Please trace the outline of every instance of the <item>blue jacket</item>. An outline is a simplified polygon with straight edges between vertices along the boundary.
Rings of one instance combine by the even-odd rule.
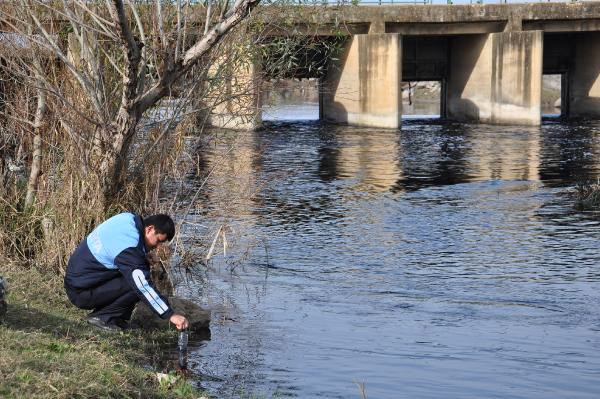
[[[122,275],[141,299],[163,319],[168,319],[174,313],[167,301],[156,289],[151,281],[150,270],[146,257],[147,250],[144,239],[144,226],[140,216],[130,213],[121,213],[108,219],[97,227],[80,243],[70,259],[65,278],[65,284],[72,288],[82,290],[92,288]]]

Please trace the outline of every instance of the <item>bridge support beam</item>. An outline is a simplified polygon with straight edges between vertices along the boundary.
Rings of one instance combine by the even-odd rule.
[[[449,72],[446,103],[447,117],[458,120],[497,124],[540,125],[541,119],[542,54],[543,46],[543,36],[541,31],[525,31],[523,32],[507,32],[478,35],[467,35],[454,38],[451,44]]]
[[[399,128],[401,124],[401,108],[402,104],[401,85],[401,75],[402,57],[401,36],[397,34],[361,34],[353,36],[339,61],[329,67],[327,77],[323,85],[322,110],[324,119],[335,122],[363,126],[389,128]]]
[[[600,32],[587,32],[584,34],[580,34],[574,44],[575,48],[575,56],[573,62],[573,68],[568,75],[568,90],[569,94],[568,115],[574,117],[600,117]]]

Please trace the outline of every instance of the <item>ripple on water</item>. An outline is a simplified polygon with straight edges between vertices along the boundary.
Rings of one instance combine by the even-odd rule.
[[[244,255],[244,265],[232,273],[216,259],[208,275],[210,285],[201,300],[214,309],[211,339],[190,356],[201,372],[214,377],[199,382],[219,397],[233,397],[244,391],[274,396],[335,398],[359,396],[357,384],[364,382],[368,396],[379,398],[499,397],[504,398],[599,397],[600,270],[597,263],[600,226],[596,213],[575,211],[568,191],[580,179],[599,177],[600,146],[597,123],[572,124],[552,121],[539,128],[504,127],[410,120],[398,131],[289,122],[266,124],[262,130],[242,136],[233,150],[219,142],[203,155],[207,169],[223,158],[237,174],[235,182],[227,173],[212,174],[207,195],[202,197],[203,223],[219,220],[221,207],[234,218],[238,211],[245,222],[243,240],[260,239],[267,243]],[[198,226],[190,235],[202,233]]]

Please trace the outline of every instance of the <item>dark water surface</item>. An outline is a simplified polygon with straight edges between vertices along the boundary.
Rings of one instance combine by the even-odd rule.
[[[225,222],[210,217],[227,198],[231,235],[240,234],[236,247],[214,258],[205,282],[197,282],[187,293],[202,292],[197,300],[213,310],[212,339],[194,347],[189,359],[200,385],[219,398],[246,397],[359,398],[362,382],[369,398],[600,398],[600,226],[597,214],[575,210],[569,194],[577,181],[600,177],[600,124],[592,123],[570,124],[549,120],[540,128],[456,124],[411,119],[398,131],[324,125],[314,122],[269,123],[259,132],[240,134],[233,149],[222,152],[231,143],[226,139],[202,152],[208,171],[218,158],[221,164],[208,181],[199,223],[218,225]]]

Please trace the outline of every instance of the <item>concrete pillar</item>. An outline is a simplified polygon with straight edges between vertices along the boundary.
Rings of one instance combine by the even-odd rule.
[[[339,61],[330,66],[324,85],[323,102],[322,106],[324,119],[335,122],[363,126],[389,128],[399,128],[401,124],[401,108],[402,104],[401,87],[401,71],[402,59],[401,36],[397,34],[362,34],[353,36]]]
[[[208,97],[215,99],[215,104],[212,108],[210,114],[210,123],[212,126],[231,129],[248,130],[252,130],[260,126],[262,121],[261,114],[261,70],[260,66],[248,60],[247,62],[235,63],[235,67],[227,67],[228,71],[222,79],[221,77],[220,83],[213,87]],[[213,69],[218,69],[214,65]]]
[[[492,123],[505,124],[541,125],[541,100],[543,45],[543,31],[528,31],[526,32],[511,32],[491,34],[492,46],[492,87],[491,92],[492,114]]]
[[[369,29],[368,33],[371,34],[378,34],[385,33],[386,29],[385,24],[385,20],[382,18],[376,18],[376,19],[372,21],[369,25]]]
[[[446,104],[448,117],[459,120],[498,124],[539,125],[541,121],[541,98],[543,35],[541,31],[527,31],[523,32],[507,32],[455,37],[451,43],[451,49]]]
[[[448,118],[464,121],[489,121],[491,117],[491,44],[488,33],[479,35],[463,35],[454,37],[450,41],[450,52],[447,85],[446,104],[446,110]]]
[[[596,117],[600,116],[600,32],[586,32],[578,34],[573,44],[575,47],[575,56],[572,64],[572,68],[568,74],[568,95],[569,99],[568,110],[569,116],[576,117]]]

